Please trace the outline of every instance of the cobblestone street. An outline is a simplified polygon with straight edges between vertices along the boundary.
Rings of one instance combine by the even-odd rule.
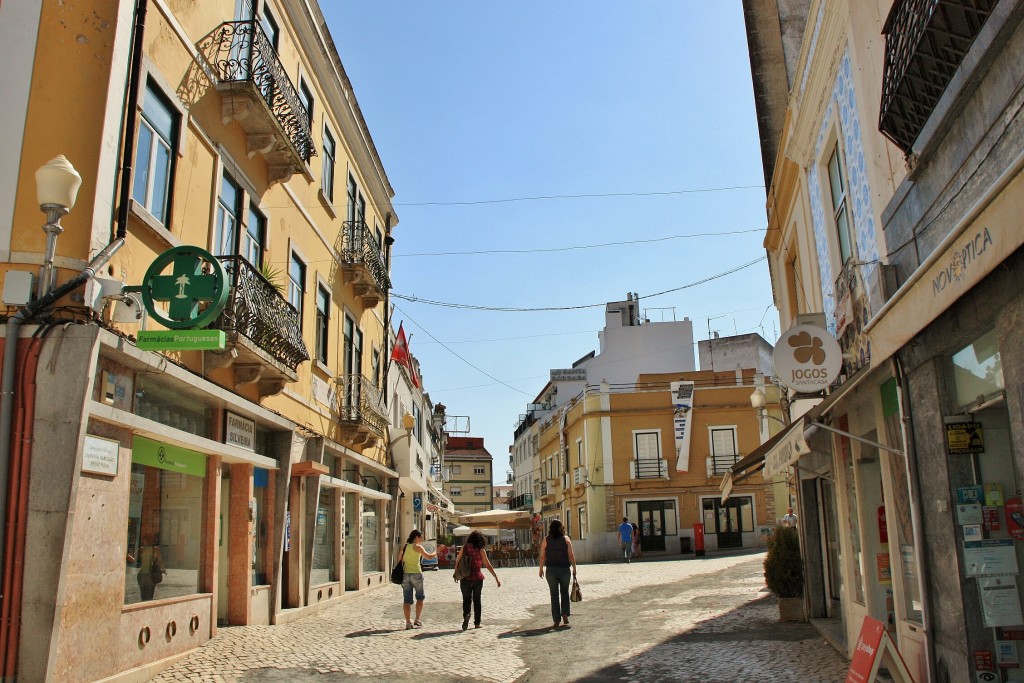
[[[365,678],[387,681],[475,681],[549,683],[564,681],[843,681],[848,664],[807,624],[780,623],[774,599],[765,591],[761,566],[763,553],[717,557],[579,566],[579,578],[585,601],[574,605],[570,628],[551,631],[546,582],[537,577],[537,568],[498,569],[503,585],[499,590],[488,576],[483,593],[483,627],[461,631],[461,596],[447,569],[426,574],[426,603],[423,629],[405,631],[399,587],[389,586],[349,596],[342,603],[313,616],[280,626],[224,628],[205,646],[161,673],[154,681],[228,681],[274,683],[288,681],[344,681]]]

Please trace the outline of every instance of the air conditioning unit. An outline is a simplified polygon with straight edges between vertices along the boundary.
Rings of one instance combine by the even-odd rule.
[[[577,467],[574,471],[574,485],[585,485],[589,477],[589,470],[585,467]]]

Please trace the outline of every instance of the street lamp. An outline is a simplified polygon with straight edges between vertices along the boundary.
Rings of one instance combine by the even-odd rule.
[[[763,422],[765,418],[774,420],[785,426],[789,424],[784,420],[768,413],[766,409],[767,403],[767,396],[763,388],[758,386],[750,396],[750,402],[752,406],[757,412],[759,418],[759,422]]]
[[[64,230],[59,220],[74,207],[82,179],[72,165],[63,155],[59,155],[37,170],[35,174],[37,189],[37,198],[40,208],[46,215],[46,223],[42,226],[47,238],[44,261],[36,294],[41,297],[49,293],[53,286],[55,272],[53,267],[57,238]]]

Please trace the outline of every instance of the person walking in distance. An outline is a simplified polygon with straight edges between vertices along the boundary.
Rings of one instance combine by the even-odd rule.
[[[629,563],[632,555],[634,528],[629,522],[627,517],[622,517],[622,523],[618,528],[618,532],[625,562]]]
[[[642,554],[640,530],[637,524],[630,522],[633,529],[633,558],[641,558]]]
[[[421,618],[424,598],[423,577],[421,565],[421,558],[425,557],[429,559],[436,557],[437,553],[428,551],[422,546],[423,534],[418,530],[412,530],[403,551],[403,564],[404,574],[402,587],[403,591],[403,609],[406,622],[406,629],[422,628]],[[416,601],[415,621],[410,621],[414,592]]]
[[[539,576],[545,579],[545,569],[547,569],[547,581],[549,587],[553,628],[557,628],[561,625],[569,626],[570,608],[571,603],[569,593],[571,567],[571,578],[575,580],[577,573],[577,566],[571,542],[564,532],[564,527],[561,521],[556,519],[551,521],[548,534],[541,544],[539,558]]]
[[[790,527],[795,528],[797,525],[797,515],[793,512],[793,508],[791,506],[787,508],[787,514],[783,516],[782,521],[782,525],[786,527]]]
[[[481,604],[482,586],[485,578],[482,572],[483,567],[488,568],[500,589],[501,582],[488,558],[485,548],[486,540],[482,533],[474,530],[468,537],[465,545],[460,550],[455,563],[456,568],[464,555],[468,555],[468,560],[470,572],[469,576],[460,580],[460,587],[463,598],[463,615],[462,630],[467,630],[470,617],[470,606],[472,602],[475,629],[481,627]]]

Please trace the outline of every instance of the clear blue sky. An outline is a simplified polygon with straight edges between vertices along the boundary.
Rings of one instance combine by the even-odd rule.
[[[515,423],[546,382],[550,368],[564,368],[598,346],[604,304],[637,291],[651,321],[691,318],[697,338],[757,331],[774,343],[778,322],[764,261],[696,287],[680,288],[763,257],[765,198],[741,3],[688,0],[645,0],[627,3],[592,0],[481,2],[477,0],[320,0],[332,34],[396,196],[394,200],[400,222],[394,231],[393,292],[397,295],[486,308],[565,308],[542,312],[508,312],[446,307],[396,298],[395,325],[403,320],[432,401],[446,404],[449,415],[469,416],[472,435],[482,437],[494,458],[495,481],[504,481]]]

